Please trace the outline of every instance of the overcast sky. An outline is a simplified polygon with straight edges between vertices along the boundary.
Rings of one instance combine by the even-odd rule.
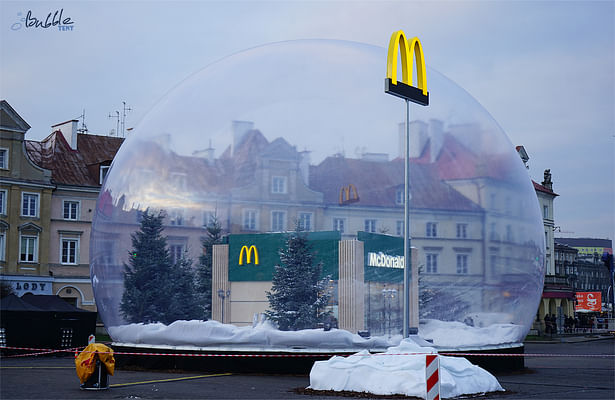
[[[161,1],[101,2],[67,0],[60,2],[0,1],[0,95],[32,126],[25,138],[39,141],[51,133],[51,125],[79,117],[85,109],[89,133],[106,134],[117,125],[109,115],[122,110],[123,100],[132,110],[127,113],[126,126],[135,126],[156,101],[189,75],[226,56],[251,47],[277,41],[311,38],[343,39],[386,47],[392,31],[400,29],[421,39],[428,65],[449,77],[478,100],[495,118],[515,145],[524,145],[530,156],[530,176],[541,183],[544,169],[552,169],[554,191],[560,195],[555,201],[555,223],[561,230],[555,236],[611,238],[615,235],[615,1],[588,2],[446,1],[417,2],[289,1],[214,2],[210,1],[172,2]],[[62,20],[70,19],[72,30],[60,31],[56,25],[48,28],[27,27],[24,19],[29,15],[40,20],[62,9]]]

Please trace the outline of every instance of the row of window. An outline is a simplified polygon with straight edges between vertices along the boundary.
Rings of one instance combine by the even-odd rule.
[[[40,203],[40,194],[38,193],[22,192],[21,197],[21,210],[20,215],[23,217],[30,217],[37,218],[39,217]],[[79,220],[80,205],[80,201],[73,201],[65,200],[63,203],[63,218],[66,220]],[[0,190],[0,215],[7,215],[7,202],[8,190]]]
[[[425,268],[425,272],[429,274],[434,274],[438,273],[438,267],[439,253],[426,253]],[[469,256],[466,254],[456,254],[456,274],[468,274],[468,262]]]
[[[30,235],[25,234],[20,235],[19,244],[19,262],[26,263],[37,263],[38,259],[39,239],[38,235]],[[60,249],[60,263],[63,264],[74,265],[78,264],[79,244],[79,238],[61,238]],[[0,261],[6,261],[6,232],[0,232]]]

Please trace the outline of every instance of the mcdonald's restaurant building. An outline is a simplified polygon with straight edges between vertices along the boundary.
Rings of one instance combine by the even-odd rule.
[[[369,330],[374,334],[385,333],[387,326],[402,327],[404,257],[403,253],[403,238],[359,231],[356,238],[342,240],[340,231],[307,232],[308,241],[314,255],[314,263],[322,262],[322,277],[329,277],[330,309],[340,328],[354,332]],[[227,243],[214,246],[213,255],[212,291],[213,297],[212,309],[213,319],[240,326],[252,325],[255,319],[270,308],[266,293],[271,290],[275,266],[280,264],[279,250],[285,246],[288,233],[264,233],[260,234],[236,234],[228,236]],[[411,295],[410,322],[418,325],[418,282],[414,275]],[[413,261],[416,266],[416,253],[413,248]],[[387,299],[383,298],[384,293],[390,294]]]

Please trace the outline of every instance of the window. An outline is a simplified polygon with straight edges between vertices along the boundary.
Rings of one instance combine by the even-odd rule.
[[[184,225],[184,221],[183,210],[179,209],[174,209],[169,212],[170,225],[176,226],[180,226]]]
[[[398,205],[404,205],[404,201],[405,191],[404,189],[397,189],[395,195],[395,204]]]
[[[3,215],[7,215],[7,190],[0,190],[0,214]]]
[[[271,230],[275,232],[280,232],[285,230],[285,214],[287,214],[283,211],[272,211],[271,214]]]
[[[456,237],[459,238],[463,238],[463,239],[467,238],[467,224],[459,223],[456,226]]]
[[[171,185],[173,189],[182,191],[186,190],[187,175],[183,173],[171,173],[170,175]]]
[[[543,205],[543,217],[544,219],[548,219],[549,217],[549,209],[548,205]]]
[[[78,263],[79,239],[71,238],[61,238],[61,256],[60,260],[61,264],[69,264],[74,265]]]
[[[426,273],[437,273],[438,255],[439,254],[430,253],[426,254]]]
[[[77,201],[64,201],[63,204],[63,218],[66,220],[78,220],[79,218],[79,202]]]
[[[6,233],[7,232],[4,231],[0,232],[0,261],[6,261],[5,255],[6,255],[5,247],[6,243]]]
[[[243,229],[246,230],[250,230],[252,231],[257,230],[257,214],[256,210],[244,210],[243,213]]]
[[[38,236],[28,236],[24,235],[20,237],[20,262],[38,262]]]
[[[184,246],[180,244],[174,244],[169,246],[169,250],[172,263],[173,264],[177,264],[183,257],[184,250]]]
[[[34,193],[22,193],[22,216],[29,217],[38,217],[38,203],[39,195]]]
[[[437,223],[432,222],[428,222],[426,225],[426,236],[429,237],[437,237]]]
[[[372,232],[372,233],[376,232],[376,220],[374,219],[366,219],[364,222],[364,228],[365,232]]]
[[[107,174],[110,168],[110,166],[102,166],[101,164],[100,169],[100,178],[99,183],[102,185]]]
[[[333,230],[338,231],[342,233],[344,233],[345,227],[345,220],[341,218],[334,218],[333,221]]]
[[[8,169],[9,167],[9,162],[8,164],[9,158],[9,150],[6,148],[0,148],[0,169]]]
[[[498,263],[498,256],[496,255],[491,255],[490,258],[491,269],[493,274],[496,275],[500,273]]]
[[[404,221],[396,221],[396,234],[399,236],[403,236],[404,234]]]
[[[271,192],[274,193],[279,194],[283,194],[287,193],[286,186],[286,177],[282,176],[273,176],[272,179],[272,188]]]
[[[495,241],[499,240],[499,236],[497,233],[497,227],[496,223],[490,223],[490,235],[489,233],[490,240]]]
[[[468,272],[468,255],[464,254],[459,254],[456,256],[457,262],[457,274],[467,274]]]
[[[513,235],[512,226],[511,225],[507,225],[506,228],[506,239],[508,242],[512,242],[514,239]]]
[[[300,213],[299,216],[298,221],[298,225],[299,229],[306,231],[311,231],[312,229],[312,213]]]

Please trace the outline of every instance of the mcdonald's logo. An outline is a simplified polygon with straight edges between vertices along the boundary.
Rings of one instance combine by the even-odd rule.
[[[347,186],[343,186],[340,190],[339,195],[339,204],[344,205],[354,203],[359,201],[358,193],[356,188],[352,183]]]
[[[387,93],[424,106],[429,105],[429,94],[427,90],[425,61],[421,43],[417,37],[412,38],[409,44],[402,30],[393,33],[389,43],[387,59],[387,75],[385,79],[385,93]],[[397,78],[397,70],[398,50],[401,54],[402,81],[400,83]],[[413,86],[413,52],[416,59],[417,71],[417,87]]]
[[[258,252],[257,248],[253,245],[252,244],[250,247],[243,245],[240,251],[238,264],[243,266],[244,253],[245,251],[246,257],[246,264],[250,264],[251,262],[251,257],[253,252],[254,254],[254,265],[258,265],[259,263]]]

